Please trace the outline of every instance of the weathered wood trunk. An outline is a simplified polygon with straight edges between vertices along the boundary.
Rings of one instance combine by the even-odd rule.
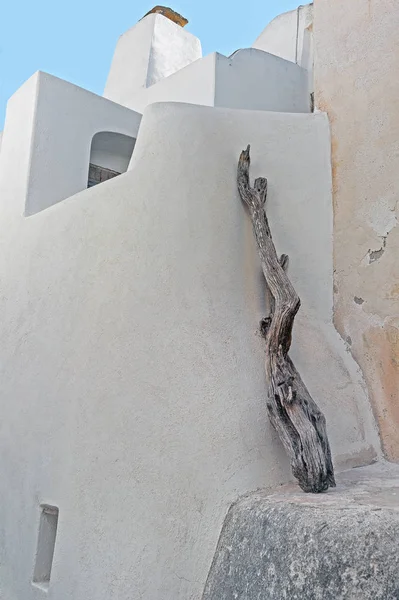
[[[249,180],[250,146],[240,154],[237,179],[240,196],[249,209],[266,283],[271,295],[271,314],[261,322],[261,331],[266,343],[266,358],[265,365],[268,389],[267,407],[271,421],[279,436],[290,458],[293,473],[302,489],[306,492],[320,493],[335,485],[333,466],[324,416],[314,402],[288,354],[290,348],[293,323],[300,306],[300,300],[286,273],[288,258],[285,254],[279,259],[274,245],[265,210],[265,205],[267,194],[267,179],[263,178],[256,179],[252,188]]]

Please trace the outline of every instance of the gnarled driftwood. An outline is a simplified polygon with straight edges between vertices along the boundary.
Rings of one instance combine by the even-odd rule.
[[[302,489],[306,492],[320,493],[335,485],[334,474],[329,443],[327,435],[325,418],[310,395],[288,354],[291,344],[291,337],[294,320],[300,306],[300,300],[286,273],[288,258],[285,254],[278,259],[265,211],[265,204],[267,193],[267,178],[257,178],[251,188],[249,180],[250,146],[240,154],[237,179],[240,196],[249,209],[266,283],[271,295],[271,314],[261,322],[261,332],[266,341],[266,358],[265,365],[268,389],[268,397],[267,406],[270,419],[280,438],[290,458],[293,473]]]

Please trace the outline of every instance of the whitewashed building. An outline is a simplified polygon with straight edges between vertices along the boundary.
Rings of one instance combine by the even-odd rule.
[[[396,8],[369,16],[379,33],[374,35],[362,2],[318,0],[270,22],[251,47],[239,50],[229,57],[216,53],[203,57],[200,40],[184,29],[173,13],[150,13],[120,37],[102,97],[48,74],[37,72],[9,99],[0,150],[0,340],[0,596],[1,600],[200,600],[226,511],[237,498],[259,488],[270,489],[292,479],[287,458],[266,416],[262,341],[255,331],[265,312],[265,291],[250,224],[236,190],[236,164],[241,149],[252,144],[253,176],[266,175],[269,180],[269,216],[277,249],[290,255],[290,276],[303,302],[295,327],[292,354],[312,394],[326,416],[336,470],[365,465],[385,457],[399,459],[399,368],[391,356],[399,357],[397,303],[399,280],[394,250],[399,244],[393,187],[399,172],[384,162],[389,184],[372,206],[365,206],[366,189],[376,197],[382,171],[367,152],[367,134],[386,152],[399,123],[392,115],[396,92],[388,86],[384,102],[372,91],[383,87],[389,71],[364,67],[364,55],[399,63],[381,44],[383,24],[388,41],[396,35],[399,19]],[[365,117],[379,113],[380,129],[368,133]],[[345,38],[351,53],[336,50]],[[339,20],[338,5],[350,16]],[[354,156],[349,173],[345,161]],[[362,37],[368,31],[370,49]]]

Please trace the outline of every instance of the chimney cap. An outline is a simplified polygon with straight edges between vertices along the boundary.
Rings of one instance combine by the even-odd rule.
[[[145,14],[143,18],[151,14],[161,14],[173,22],[183,27],[188,23],[188,20],[178,13],[172,9],[168,7],[157,5],[151,10]]]

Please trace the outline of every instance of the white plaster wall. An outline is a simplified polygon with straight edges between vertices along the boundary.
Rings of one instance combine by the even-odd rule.
[[[306,71],[297,65],[268,53],[251,48],[238,51],[228,58],[217,54],[216,71],[216,83],[215,106],[234,108],[243,108],[253,110],[264,110],[280,112],[310,112],[310,93],[308,89],[308,77]]]
[[[295,63],[297,54],[297,34],[298,16],[297,9],[279,15],[269,23],[255,41],[253,47],[270,53]]]
[[[236,165],[240,149],[252,142],[253,176],[269,176],[269,216],[278,251],[291,254],[290,274],[303,302],[295,328],[293,355],[316,400],[325,411],[337,467],[368,462],[378,446],[358,369],[331,323],[332,287],[332,230],[329,131],[325,115],[296,115],[209,108],[172,104],[155,104],[147,109],[128,173],[72,197],[28,219],[0,222],[0,270],[2,278],[0,344],[0,476],[3,496],[0,505],[0,577],[6,598],[38,600],[43,594],[30,586],[41,502],[59,507],[60,513],[49,600],[199,600],[227,508],[241,493],[286,481],[290,476],[287,461],[266,416],[262,341],[256,334],[257,323],[265,314],[265,291],[250,224],[236,191]]]
[[[33,148],[33,133],[35,126],[37,91],[40,73],[36,73],[19,88],[8,101],[7,105],[0,157],[0,218],[3,223],[8,221],[16,214],[22,215],[25,210],[31,164],[31,155]]]
[[[309,63],[308,52],[309,40],[307,39],[311,32],[308,28],[311,24],[313,19],[313,4],[299,6],[297,9],[282,14],[278,16],[270,22],[254,42],[253,47],[270,53],[307,68]]]
[[[313,2],[312,4],[302,5],[298,7],[298,22],[297,45],[297,63],[301,65],[302,67],[310,70],[313,69]]]
[[[10,202],[22,212],[31,215],[84,189],[87,185],[88,168],[92,138],[99,131],[112,131],[137,138],[141,115],[76,86],[45,73],[37,73],[10,101],[6,118],[4,138],[4,152],[0,160],[0,180],[8,191],[2,194],[1,202]]]
[[[150,14],[121,36],[117,44],[104,92],[105,97],[124,106],[132,107],[132,98],[143,88],[147,88],[198,59],[202,57],[201,43],[198,38],[160,14]]]
[[[217,54],[213,53],[201,59],[197,60],[184,68],[158,82],[158,83],[148,88],[136,91],[131,94],[126,105],[139,112],[143,112],[146,107],[155,102],[165,101],[174,102],[182,102],[210,106],[214,106],[215,98],[215,75]]]
[[[142,87],[146,87],[147,83],[149,63],[154,28],[155,26],[156,15],[152,14],[141,20],[119,37],[114,53],[104,92],[104,96],[111,99],[117,95],[122,93],[120,86],[126,86],[125,89],[130,89],[135,90]],[[117,98],[115,102],[121,102]]]
[[[162,15],[156,14],[149,65],[147,81],[147,88],[166,77],[183,68],[194,61],[202,57],[202,52],[201,43],[199,39],[189,32]]]
[[[228,58],[218,53],[214,53],[192,63],[183,69],[148,88],[133,93],[127,105],[141,113],[149,104],[161,101],[181,102],[222,107],[285,112],[310,112],[310,94],[308,86],[308,76],[305,70],[296,65],[265,52],[254,49],[242,49]]]

